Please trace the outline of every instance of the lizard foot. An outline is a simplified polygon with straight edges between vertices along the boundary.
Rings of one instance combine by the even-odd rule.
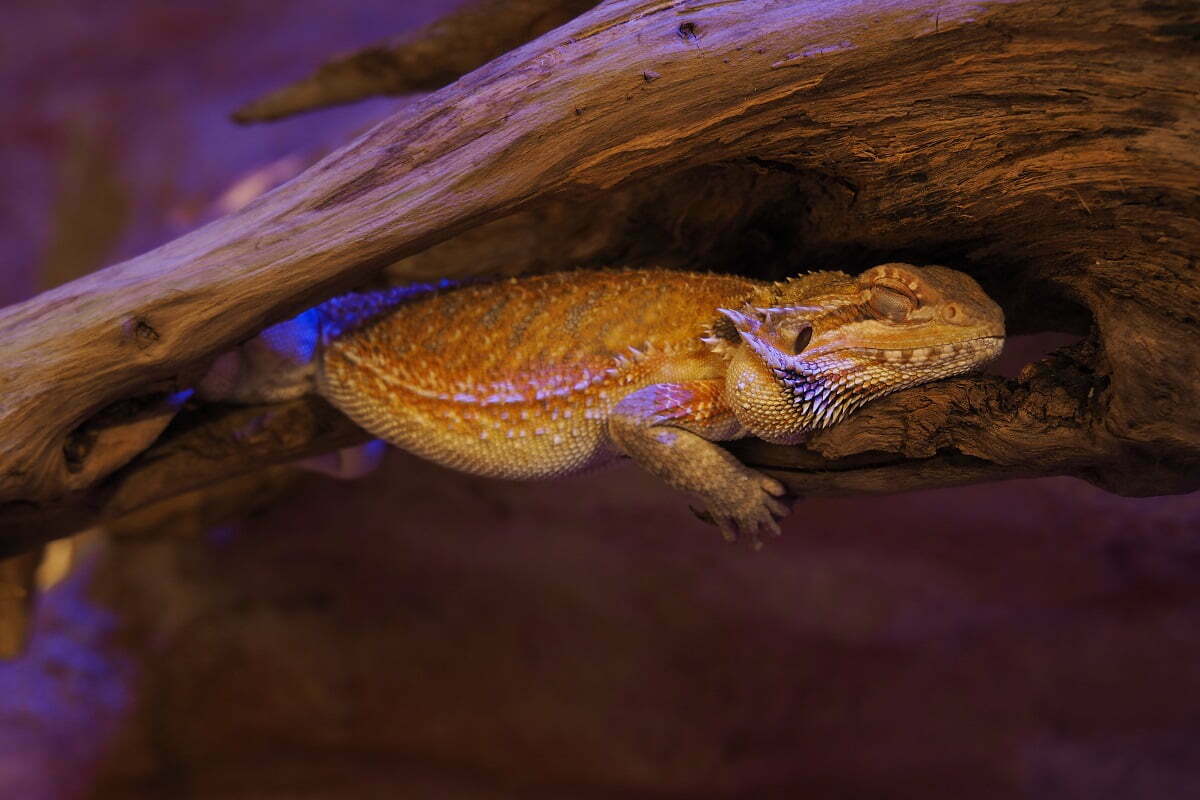
[[[703,505],[702,509],[692,508],[693,513],[702,520],[718,527],[726,541],[746,541],[754,551],[762,548],[762,536],[778,537],[782,534],[777,520],[791,512],[786,497],[786,489],[779,481],[752,470],[746,470],[745,474],[726,483],[721,489],[709,492],[697,498]]]

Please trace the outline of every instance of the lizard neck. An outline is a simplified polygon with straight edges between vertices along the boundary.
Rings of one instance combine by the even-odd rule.
[[[726,373],[726,398],[740,423],[755,437],[777,444],[795,444],[805,440],[810,429],[802,415],[797,413],[791,396],[762,361],[745,345],[737,348],[731,356]]]

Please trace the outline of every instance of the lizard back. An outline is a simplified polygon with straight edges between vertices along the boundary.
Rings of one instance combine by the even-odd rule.
[[[331,310],[317,379],[320,392],[366,429],[407,450],[456,469],[498,477],[537,478],[578,471],[614,457],[603,436],[609,410],[626,395],[652,383],[718,377],[724,367],[700,340],[714,321],[718,307],[738,304],[762,284],[736,276],[653,270],[560,273],[465,286],[404,298],[392,308],[378,296],[361,296],[355,312]]]

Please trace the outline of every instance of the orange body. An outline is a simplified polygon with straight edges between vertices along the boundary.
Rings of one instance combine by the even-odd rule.
[[[325,346],[319,379],[320,391],[362,426],[402,448],[456,469],[490,476],[527,479],[551,477],[589,468],[619,455],[607,436],[607,421],[614,407],[629,394],[654,384],[724,378],[725,361],[701,341],[722,307],[739,305],[763,284],[735,276],[661,271],[610,271],[563,273],[468,286],[421,296],[389,315]],[[733,422],[720,397],[680,397],[675,411],[697,419],[715,416]]]

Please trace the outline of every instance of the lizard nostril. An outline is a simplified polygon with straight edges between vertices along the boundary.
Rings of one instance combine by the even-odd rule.
[[[958,306],[951,304],[944,309],[944,318],[951,321],[956,319],[959,314]]]

